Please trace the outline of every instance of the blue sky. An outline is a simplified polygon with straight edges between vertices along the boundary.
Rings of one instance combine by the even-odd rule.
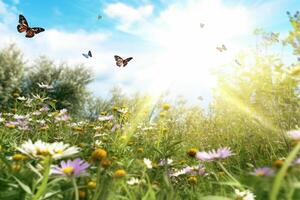
[[[97,96],[107,96],[111,87],[120,86],[128,93],[139,91],[158,95],[167,89],[175,96],[181,94],[193,101],[200,95],[204,97],[206,103],[210,100],[211,90],[215,84],[215,77],[210,73],[214,68],[226,65],[230,65],[239,51],[251,48],[254,44],[253,29],[257,27],[261,27],[268,31],[280,32],[283,38],[290,27],[285,11],[295,12],[300,6],[300,0],[189,0],[185,1],[177,0],[129,0],[125,1],[81,0],[72,1],[62,0],[41,1],[37,0],[0,0],[0,48],[14,41],[25,53],[25,57],[29,60],[35,59],[40,55],[45,55],[59,63],[65,61],[72,64],[84,63],[95,72],[95,81],[88,87]],[[47,30],[31,40],[16,32],[16,26],[17,18],[20,13],[24,14],[31,26],[43,26]],[[113,58],[115,54],[125,57],[133,56],[134,58],[126,68],[119,69],[115,66]],[[216,51],[215,47],[225,42],[229,50],[222,54]],[[88,60],[81,56],[81,52],[92,50],[94,57]],[[204,23],[205,27],[201,29],[199,23]],[[102,16],[102,20],[97,20],[98,15]]]

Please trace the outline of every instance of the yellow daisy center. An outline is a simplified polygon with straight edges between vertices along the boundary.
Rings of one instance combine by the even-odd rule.
[[[73,173],[74,169],[73,167],[69,166],[70,167],[65,167],[62,171],[67,175],[71,175]]]

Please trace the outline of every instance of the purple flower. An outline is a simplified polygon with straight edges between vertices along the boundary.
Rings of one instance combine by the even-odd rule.
[[[68,160],[67,162],[63,161],[60,162],[60,166],[57,165],[52,167],[51,172],[51,174],[56,174],[64,176],[78,176],[85,173],[86,169],[91,165],[89,164],[83,160],[82,160],[79,158],[78,158],[74,160]]]
[[[293,163],[295,165],[300,165],[300,157],[299,157],[295,159]]]
[[[287,134],[290,138],[290,139],[295,140],[300,140],[300,130],[290,130],[292,131],[288,131]]]
[[[111,131],[114,132],[118,129],[122,128],[121,127],[121,125],[117,124],[116,124],[112,127]]]
[[[173,160],[168,158],[169,159],[161,159],[158,164],[160,166],[171,165],[173,162]]]
[[[260,177],[267,176],[272,176],[274,173],[275,172],[274,169],[273,169],[269,167],[259,167],[261,168],[256,168],[251,174],[255,176],[262,176]]]
[[[224,159],[230,156],[234,155],[230,149],[231,148],[226,147],[224,148],[220,148],[216,150],[213,149],[213,150],[206,152],[205,151],[199,152],[196,154],[196,158],[202,161],[213,161],[221,159]]]
[[[38,110],[41,112],[48,112],[50,110],[48,106],[44,106]]]
[[[205,168],[204,166],[200,164],[201,165],[195,166],[190,167],[190,166],[183,168],[183,170],[184,170],[186,174],[197,175],[204,175],[205,173]]]

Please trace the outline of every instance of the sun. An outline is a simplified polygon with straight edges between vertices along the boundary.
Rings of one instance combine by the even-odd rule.
[[[151,55],[153,58],[151,63],[143,70],[144,78],[150,80],[151,84],[149,88],[153,93],[159,93],[166,90],[179,91],[188,91],[190,88],[199,90],[193,93],[196,93],[209,90],[217,82],[212,74],[212,70],[230,62],[234,62],[236,54],[244,47],[243,39],[251,34],[253,25],[248,9],[241,6],[227,6],[220,1],[192,1],[186,5],[177,4],[170,7],[157,18],[152,25],[145,25],[143,35],[154,44],[158,46],[157,50]],[[224,44],[228,50],[220,52],[215,48]]]

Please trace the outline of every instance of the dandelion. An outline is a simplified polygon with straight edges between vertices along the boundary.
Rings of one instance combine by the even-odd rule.
[[[226,147],[224,148],[220,148],[216,150],[212,150],[207,152],[204,151],[196,153],[196,158],[202,161],[213,161],[217,160],[224,159],[233,155],[234,155],[230,149],[231,148]]]
[[[28,141],[24,143],[19,147],[17,149],[22,153],[35,158],[43,158],[49,156],[54,159],[58,159],[70,156],[75,154],[79,152],[79,148],[71,146],[68,144],[64,144],[63,142],[47,143],[43,142],[39,140],[34,143],[30,140],[28,140]]]
[[[236,199],[241,200],[255,200],[255,196],[256,197],[251,191],[247,190],[243,191],[239,191],[238,189],[235,189]]]
[[[152,167],[152,163],[150,159],[146,158],[144,158],[143,161],[146,166],[148,169],[152,169],[153,165]]]
[[[86,192],[82,190],[78,190],[78,194],[79,198],[84,199],[86,196]]]
[[[192,185],[198,184],[197,183],[197,178],[198,177],[192,176],[188,178],[188,183]]]
[[[198,150],[196,148],[192,148],[188,150],[187,153],[190,157],[195,157],[196,153],[197,155]]]
[[[255,171],[251,173],[252,175],[257,176],[263,177],[264,176],[272,176],[274,173],[275,172],[274,169],[267,167],[259,167],[261,168],[257,168],[254,170]]]
[[[89,181],[87,185],[89,189],[95,189],[97,185],[98,184],[94,181]]]
[[[160,112],[159,115],[162,119],[163,118],[166,116],[166,112]]]
[[[107,168],[111,165],[111,161],[107,159],[105,159],[101,160],[101,163],[100,163],[103,168]]]
[[[284,163],[284,160],[282,159],[277,159],[279,160],[275,160],[273,163],[273,167],[278,168],[282,167]]]
[[[100,160],[107,157],[107,152],[103,149],[96,149],[94,152],[93,151],[91,156],[93,160]]]
[[[141,183],[141,180],[140,180],[136,178],[132,177],[131,179],[127,181],[127,184],[130,185],[137,185]]]
[[[141,148],[141,147],[137,149],[137,153],[144,153],[144,148]]]
[[[65,176],[78,176],[86,173],[86,169],[89,168],[90,165],[86,162],[85,161],[80,159],[81,158],[78,158],[74,160],[68,160],[67,162],[63,161],[60,162],[60,165],[52,166],[51,172],[49,173]]]
[[[171,107],[170,104],[165,103],[166,104],[163,104],[162,108],[164,109],[162,110],[168,111],[170,108]]]
[[[118,177],[122,177],[126,176],[126,171],[122,169],[119,169],[115,171],[115,176]]]

